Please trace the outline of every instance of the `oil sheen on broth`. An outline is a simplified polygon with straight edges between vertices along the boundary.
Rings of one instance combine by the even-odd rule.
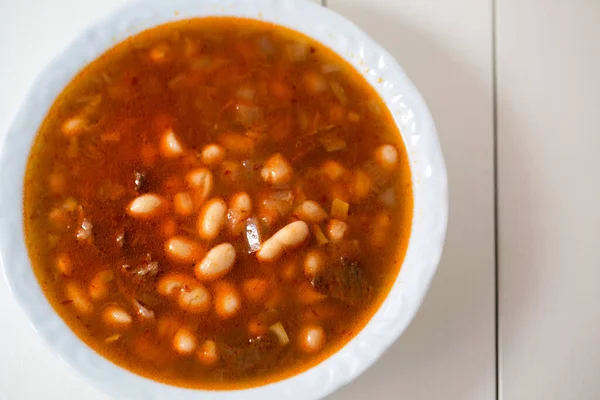
[[[26,241],[34,270],[52,306],[82,340],[107,359],[143,376],[178,386],[223,390],[263,385],[300,373],[336,352],[362,329],[386,296],[397,275],[407,247],[413,207],[408,158],[397,128],[381,99],[356,71],[329,49],[298,33],[266,23],[232,18],[215,18],[180,21],[155,28],[123,41],[84,69],[55,101],[33,144],[25,179],[24,209]]]

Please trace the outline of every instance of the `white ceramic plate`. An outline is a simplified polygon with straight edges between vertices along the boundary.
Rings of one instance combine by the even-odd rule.
[[[83,32],[36,79],[0,147],[0,259],[11,290],[40,336],[58,355],[84,377],[105,392],[119,399],[212,399],[216,400],[233,399],[292,399],[305,400],[322,398],[355,378],[373,364],[407,327],[421,303],[436,269],[442,252],[447,220],[447,178],[443,159],[432,119],[424,101],[396,61],[379,45],[349,21],[327,9],[301,0],[150,0],[127,5]],[[301,374],[273,384],[246,390],[215,392],[184,389],[163,384],[138,376],[115,365],[100,356],[76,337],[48,303],[32,271],[24,241],[22,213],[23,178],[30,146],[40,125],[54,100],[80,69],[118,42],[145,29],[170,21],[203,16],[239,16],[273,22],[294,29],[314,38],[334,50],[353,65],[376,89],[388,106],[400,130],[409,155],[413,180],[414,212],[410,242],[402,269],[387,299],[365,328],[341,350],[320,364]]]

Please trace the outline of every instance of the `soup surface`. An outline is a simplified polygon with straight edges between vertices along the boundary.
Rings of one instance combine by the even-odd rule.
[[[80,338],[101,355],[127,369],[152,379],[180,386],[209,389],[236,389],[272,383],[310,368],[338,350],[360,331],[386,296],[399,271],[407,247],[413,206],[408,158],[400,136],[384,103],[362,77],[331,50],[298,33],[262,22],[230,18],[211,18],[175,22],[146,31],[121,43],[85,68],[67,87],[52,106],[32,148],[25,179],[24,211],[26,240],[34,270],[52,306]]]

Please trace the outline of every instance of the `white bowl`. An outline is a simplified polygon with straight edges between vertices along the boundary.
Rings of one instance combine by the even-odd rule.
[[[322,398],[354,379],[372,365],[406,328],[414,316],[424,297],[441,256],[447,223],[447,181],[444,163],[434,125],[425,102],[393,57],[378,44],[349,21],[327,9],[301,0],[149,0],[128,5],[90,27],[80,35],[41,73],[33,84],[0,147],[0,259],[11,290],[40,336],[58,356],[101,390],[119,399],[209,399],[213,400],[234,399],[294,399],[305,400]],[[31,268],[24,240],[22,213],[23,179],[30,147],[38,129],[54,100],[80,69],[118,42],[145,29],[170,21],[203,16],[238,16],[273,22],[297,30],[328,46],[352,64],[378,92],[391,111],[408,151],[413,182],[414,208],[411,237],[405,259],[398,277],[385,301],[364,329],[338,352],[316,366],[296,376],[265,386],[235,391],[212,391],[190,390],[163,384],[136,375],[109,362],[78,339],[48,303]]]

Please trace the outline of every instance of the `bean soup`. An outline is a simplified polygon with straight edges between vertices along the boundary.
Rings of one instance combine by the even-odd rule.
[[[263,385],[298,374],[335,353],[363,328],[387,295],[398,274],[408,244],[413,208],[412,187],[406,149],[386,105],[359,73],[332,51],[304,35],[272,24],[235,18],[207,18],[174,22],[145,31],[117,45],[82,70],[58,97],[41,127],[32,148],[25,177],[24,208],[26,242],[36,276],[52,306],[77,335],[95,351],[120,366],[151,379],[183,387],[225,390]]]

